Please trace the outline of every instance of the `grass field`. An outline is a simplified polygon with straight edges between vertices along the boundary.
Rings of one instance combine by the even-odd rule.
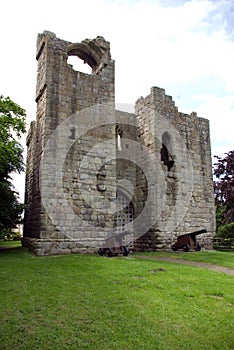
[[[21,241],[0,241],[0,249],[3,248],[14,248],[21,247]]]
[[[214,251],[206,251],[194,252],[185,253],[181,251],[176,253],[170,252],[145,253],[138,253],[136,254],[145,255],[163,257],[167,258],[180,259],[205,263],[209,263],[218,265],[234,269],[234,252],[223,252],[212,250]]]
[[[22,248],[16,248],[11,250],[0,251],[1,302],[0,307],[1,318],[0,339],[0,349],[44,350],[51,349],[98,349],[102,350],[117,349],[172,350],[176,349],[207,350],[234,350],[233,330],[234,326],[234,297],[233,293],[234,277],[200,268],[159,261],[141,260],[135,255],[125,258],[105,258],[94,255],[77,255],[46,257],[35,257]],[[234,258],[234,253],[217,253],[216,260],[230,260]],[[210,260],[208,255],[206,263]]]

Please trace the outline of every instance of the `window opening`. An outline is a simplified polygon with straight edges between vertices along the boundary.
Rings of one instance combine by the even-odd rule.
[[[122,151],[122,139],[121,141],[123,133],[123,132],[119,127],[117,124],[116,129],[116,135],[117,145],[117,149],[118,151]]]
[[[174,160],[172,155],[171,152],[171,138],[169,134],[170,133],[165,132],[162,136],[162,140],[161,157],[161,161],[167,166],[168,170],[169,171],[170,171],[174,164]]]
[[[88,74],[91,74],[92,72],[92,68],[81,59],[79,57],[75,56],[71,55],[73,56],[69,56],[67,60],[67,63],[73,66],[73,70],[81,72]]]
[[[118,133],[117,138],[117,146],[119,151],[122,151],[121,138],[121,137]]]

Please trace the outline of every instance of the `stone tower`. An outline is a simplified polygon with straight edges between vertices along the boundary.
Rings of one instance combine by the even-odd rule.
[[[209,232],[201,237],[203,246],[210,247],[212,236],[215,230],[215,219],[209,129],[209,123],[206,119],[198,118],[195,112],[188,115],[179,112],[171,97],[166,95],[163,89],[152,87],[150,95],[138,99],[135,106],[135,114],[115,110],[114,77],[114,62],[111,57],[109,43],[102,37],[74,44],[57,38],[55,34],[47,32],[38,35],[37,48],[38,72],[36,92],[37,112],[36,121],[32,122],[27,141],[28,148],[25,202],[26,206],[23,244],[39,255],[84,252],[92,252],[104,245],[107,238],[120,235],[135,250],[152,250],[169,248],[178,235],[205,228]],[[92,67],[92,74],[87,74],[75,71],[67,62],[68,56],[76,56]]]

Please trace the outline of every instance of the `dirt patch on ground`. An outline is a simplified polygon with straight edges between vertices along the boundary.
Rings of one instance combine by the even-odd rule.
[[[205,268],[212,271],[221,272],[229,275],[233,275],[234,277],[234,269],[224,267],[212,264],[205,263],[199,262],[190,261],[181,259],[165,257],[149,256],[142,255],[138,255],[137,258],[152,260],[163,261],[165,261],[178,264],[193,266],[203,268]]]

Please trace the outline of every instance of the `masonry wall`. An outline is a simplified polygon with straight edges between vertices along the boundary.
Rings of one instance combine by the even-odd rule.
[[[212,248],[212,237],[215,232],[215,214],[213,194],[212,166],[211,162],[209,121],[205,119],[197,117],[196,112],[189,115],[179,112],[171,97],[166,95],[164,90],[159,88],[154,87],[146,98],[140,98],[136,103],[136,112],[137,124],[139,128],[138,132],[142,141],[148,148],[150,152],[154,153],[163,171],[157,175],[159,185],[159,189],[163,188],[163,194],[160,190],[155,194],[156,199],[152,206],[152,211],[160,210],[157,214],[157,219],[150,233],[150,237],[155,237],[155,244],[156,248],[169,248],[178,235],[195,231],[205,228],[209,232],[198,238],[204,247]],[[165,133],[171,137],[171,145],[169,146],[171,155],[171,163],[168,167],[162,160],[163,136]],[[142,237],[138,243],[141,249],[143,243],[144,249],[150,249],[153,243],[147,235]],[[160,208],[160,202],[162,198],[162,193],[165,200],[163,207]],[[147,244],[147,240],[152,243]],[[137,182],[141,185],[140,181]]]
[[[110,52],[110,44],[101,37],[91,40],[86,39],[80,43],[72,43],[57,38],[55,34],[47,32],[38,35],[37,49],[38,72],[37,77],[36,96],[37,110],[36,121],[32,123],[27,140],[28,147],[25,202],[26,206],[23,244],[39,255],[72,253],[93,252],[104,243],[106,238],[113,236],[116,227],[117,197],[118,190],[127,198],[134,209],[131,231],[133,249],[138,250],[146,250],[169,249],[179,235],[206,228],[208,233],[198,237],[203,247],[211,248],[211,239],[215,231],[215,220],[209,126],[208,120],[198,117],[194,112],[189,115],[179,112],[173,100],[162,88],[152,87],[149,95],[136,101],[135,114],[114,110],[114,64]],[[92,67],[92,75],[76,71],[67,62],[69,55],[77,56]]]
[[[37,46],[37,54],[38,68],[36,94],[37,110],[36,122],[32,124],[28,139],[28,154],[25,202],[26,206],[24,232],[24,244],[40,255],[46,254],[75,252],[90,250],[74,240],[74,233],[68,235],[64,234],[65,229],[72,231],[72,223],[67,228],[65,223],[63,232],[57,228],[48,216],[46,211],[42,204],[40,170],[42,153],[55,129],[74,114],[96,105],[108,103],[113,106],[114,100],[114,62],[111,58],[110,51],[110,45],[101,37],[91,40],[85,40],[81,43],[74,44],[57,38],[55,34],[47,32],[38,35]],[[68,183],[72,189],[77,179],[71,162],[78,162],[81,156],[88,152],[97,141],[90,130],[90,134],[84,135],[79,141],[74,143],[66,158],[63,179],[63,184],[66,195],[71,202],[76,198],[75,204],[83,218],[83,222],[91,220],[91,228],[93,223],[102,225],[111,219],[90,212],[89,208],[80,208],[81,199],[76,189],[69,199]],[[67,62],[68,55],[75,55],[87,62],[92,68],[92,75],[76,71]],[[48,169],[48,178],[43,179],[43,192],[50,191],[54,185],[53,170],[56,174],[56,164],[52,165],[54,169]],[[104,131],[102,127],[96,130],[100,140],[104,140],[108,137],[113,139],[115,131],[113,126],[107,126]],[[57,152],[61,149],[61,143],[70,142],[58,136],[54,141],[54,146],[50,158],[58,158]],[[98,171],[100,160],[93,156],[95,163],[95,171]],[[96,230],[87,235],[92,240]],[[105,194],[111,196],[113,192],[109,189]],[[79,234],[75,233],[78,239],[82,234],[82,226]],[[61,214],[66,216],[66,210]],[[82,125],[75,126],[82,129]],[[91,181],[87,177],[87,184]],[[110,177],[109,184],[113,182]],[[113,167],[115,173],[115,163]],[[102,197],[101,190],[99,193]]]

